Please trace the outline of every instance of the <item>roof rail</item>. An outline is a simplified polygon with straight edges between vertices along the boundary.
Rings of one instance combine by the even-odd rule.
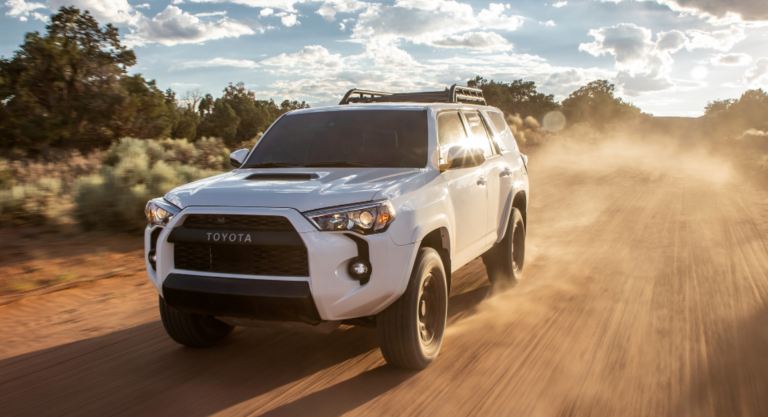
[[[344,105],[353,103],[406,102],[435,103],[437,102],[448,103],[465,103],[483,105],[487,104],[485,100],[481,89],[453,84],[454,85],[444,91],[409,93],[389,93],[355,89],[349,90],[338,105]]]

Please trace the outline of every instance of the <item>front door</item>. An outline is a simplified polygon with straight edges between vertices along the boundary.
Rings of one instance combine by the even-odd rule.
[[[474,141],[475,146],[482,147],[486,152],[486,160],[483,166],[486,175],[488,200],[487,209],[488,214],[486,226],[487,244],[492,246],[497,240],[501,218],[501,207],[505,205],[504,196],[504,190],[508,195],[512,182],[506,161],[501,157],[499,148],[492,139],[492,133],[490,133],[484,120],[477,111],[463,111],[470,135],[470,140]]]
[[[446,182],[450,199],[454,210],[453,216],[454,222],[456,266],[461,266],[465,261],[477,255],[485,246],[485,238],[487,227],[487,208],[488,198],[484,167],[478,167],[446,170],[442,175]],[[458,111],[440,113],[437,120],[439,141],[441,149],[441,164],[444,163],[448,148],[456,145],[473,146],[470,142],[460,115]]]

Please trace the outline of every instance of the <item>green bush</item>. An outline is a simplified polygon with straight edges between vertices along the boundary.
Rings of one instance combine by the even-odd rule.
[[[34,184],[16,185],[6,190],[0,190],[0,227],[4,227],[16,225],[38,225],[58,223],[64,212],[62,208],[61,183],[60,179],[50,178],[41,180]]]
[[[102,169],[98,174],[80,179],[75,188],[75,217],[87,229],[102,229],[126,231],[141,230],[146,223],[143,213],[145,204],[149,199],[163,195],[175,187],[220,173],[223,166],[220,156],[226,153],[228,163],[228,153],[219,140],[212,139],[199,141],[202,146],[198,147],[183,139],[177,140],[149,141],[126,138],[114,144],[107,152]],[[217,170],[204,168],[216,166]]]

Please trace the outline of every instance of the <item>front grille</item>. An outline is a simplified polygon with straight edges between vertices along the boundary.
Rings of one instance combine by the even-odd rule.
[[[197,243],[175,243],[174,248],[174,260],[176,269],[210,272],[253,275],[278,276],[309,276],[307,248],[299,246],[264,246],[212,245]]]
[[[231,215],[201,214],[190,214],[184,221],[183,227],[193,229],[233,230],[252,231],[293,231],[295,230],[290,222],[287,218],[280,216]]]

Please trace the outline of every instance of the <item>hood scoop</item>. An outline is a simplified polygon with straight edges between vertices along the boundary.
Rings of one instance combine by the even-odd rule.
[[[245,180],[254,181],[270,181],[293,182],[304,182],[319,179],[319,175],[315,173],[254,173],[244,178]]]

